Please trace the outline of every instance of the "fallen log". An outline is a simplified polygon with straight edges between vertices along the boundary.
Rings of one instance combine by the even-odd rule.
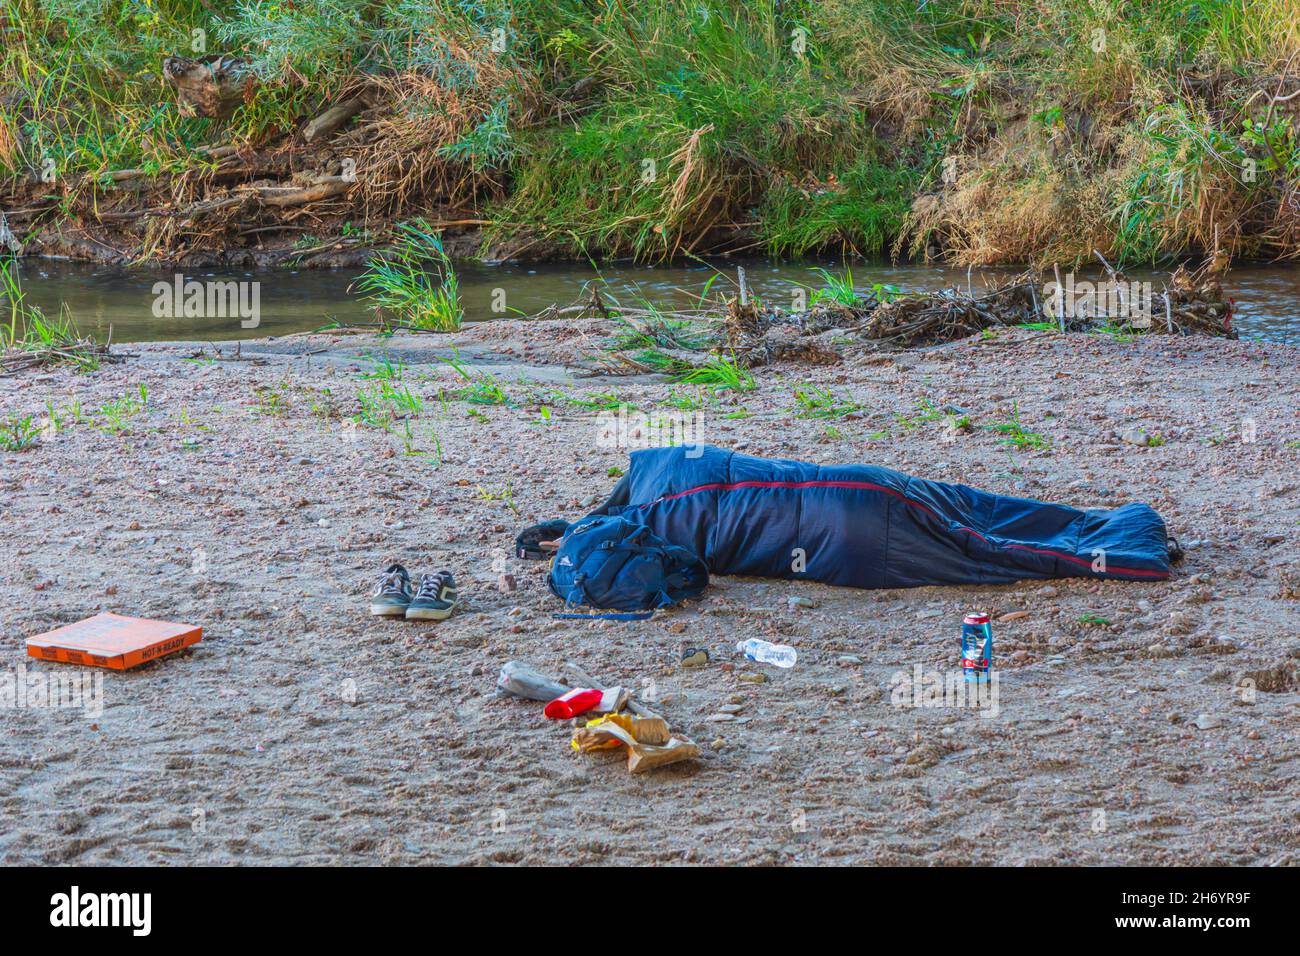
[[[254,187],[254,193],[264,204],[278,208],[292,207],[331,198],[346,193],[356,184],[355,180],[342,177],[319,177],[314,183],[304,187]]]
[[[303,140],[308,143],[328,137],[338,130],[366,105],[361,98],[351,98],[337,104],[309,122],[303,129]]]

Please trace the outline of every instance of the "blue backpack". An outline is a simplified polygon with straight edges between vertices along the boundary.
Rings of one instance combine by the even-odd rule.
[[[650,617],[656,608],[672,605],[700,594],[708,584],[708,570],[702,560],[687,548],[670,544],[653,534],[648,527],[618,516],[593,515],[570,526],[563,534],[546,581],[551,591],[565,601],[565,610],[556,617],[596,617],[626,620],[642,620]],[[578,604],[628,613],[588,615],[568,612]]]

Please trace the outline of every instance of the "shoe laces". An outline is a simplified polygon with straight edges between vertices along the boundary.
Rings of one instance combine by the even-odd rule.
[[[401,595],[406,593],[408,579],[399,571],[389,571],[380,576],[376,595],[388,595],[392,594]]]
[[[437,599],[444,585],[450,584],[451,575],[446,571],[431,575],[422,575],[420,579],[416,599]]]

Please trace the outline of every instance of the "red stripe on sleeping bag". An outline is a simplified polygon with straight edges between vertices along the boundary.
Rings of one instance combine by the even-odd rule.
[[[726,491],[753,488],[777,489],[842,488],[880,492],[892,496],[940,521],[945,520],[928,506],[893,489],[869,482],[842,480],[814,480],[801,482],[779,481],[745,481],[730,483],[715,483],[703,485],[681,492],[665,496],[654,501],[635,507],[644,507],[698,493],[710,491]],[[1061,559],[1081,566],[1092,567],[1091,560],[1059,552],[1017,544],[997,544],[973,529],[963,526],[957,526],[957,530],[973,535],[991,547],[1024,550]],[[1168,578],[1168,572],[1139,569],[1112,567],[1106,573],[1121,574],[1162,579]]]

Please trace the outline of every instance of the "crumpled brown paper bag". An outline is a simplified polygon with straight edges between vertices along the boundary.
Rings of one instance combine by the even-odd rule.
[[[616,713],[590,721],[574,733],[571,747],[582,752],[626,746],[628,753],[628,771],[636,773],[699,756],[699,747],[687,738],[672,735],[665,720],[661,717],[645,718]]]

